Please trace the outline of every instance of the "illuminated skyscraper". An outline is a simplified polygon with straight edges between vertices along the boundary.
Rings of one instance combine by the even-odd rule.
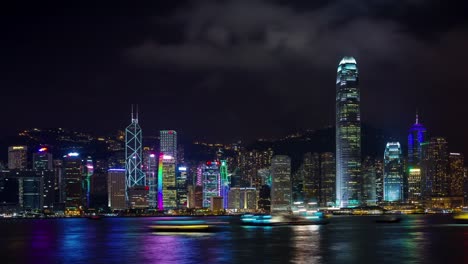
[[[422,188],[421,184],[421,180],[422,176],[421,169],[419,166],[410,166],[408,170],[408,200],[411,202],[416,202],[420,201],[422,197],[421,188]]]
[[[180,208],[187,208],[187,206],[188,200],[187,202],[188,197],[187,186],[188,188],[187,182],[187,178],[188,168],[185,166],[179,166],[177,169],[176,181],[177,195],[177,207]]]
[[[27,146],[10,146],[8,149],[8,168],[11,170],[20,170],[27,169]]]
[[[41,170],[39,171],[46,170],[53,170],[53,165],[52,154],[48,152],[48,148],[43,147],[45,148],[41,148],[35,153],[33,153],[33,170]]]
[[[302,180],[303,186],[303,195],[304,201],[309,202],[319,202],[320,190],[320,157],[318,153],[306,153],[304,156],[302,165],[299,172],[301,172],[302,176],[300,180]],[[299,201],[298,199],[294,201]]]
[[[122,210],[126,209],[126,169],[108,169],[108,175],[107,179],[108,181],[107,185],[108,189],[108,207],[114,210]]]
[[[278,211],[286,212],[291,210],[292,200],[292,193],[291,170],[291,159],[287,156],[277,155],[273,157],[271,163],[271,176],[272,180],[271,193],[271,212],[280,212]]]
[[[325,152],[320,155],[320,178],[321,176],[320,200],[321,206],[332,206],[336,201],[335,197],[336,191],[335,192],[336,184],[336,177],[335,158],[333,153],[329,152]]]
[[[125,133],[125,158],[126,180],[126,201],[130,204],[130,199],[131,193],[133,188],[141,189],[143,187],[147,185],[146,180],[146,176],[142,170],[142,131],[140,126],[138,122],[138,113],[136,113],[136,117],[134,117],[133,110],[132,108],[131,120],[131,124],[126,128]]]
[[[177,199],[176,176],[176,164],[174,159],[172,156],[161,153],[159,157],[158,178],[158,210],[169,209],[173,209],[177,207]]]
[[[423,155],[422,152],[422,147],[426,140],[426,135],[427,129],[419,122],[419,118],[416,114],[416,120],[414,125],[410,129],[408,135],[408,166],[416,166],[420,165],[420,162]]]
[[[86,162],[85,171],[85,175],[86,175],[84,183],[85,187],[85,195],[86,205],[89,209],[90,205],[91,187],[91,178],[94,173],[94,167],[93,162],[90,156],[88,156]]]
[[[84,205],[84,190],[82,180],[83,182],[83,170],[82,161],[78,153],[73,152],[64,156],[64,160],[63,165],[64,169],[65,189],[65,207],[69,210],[74,211],[83,207]]]
[[[344,57],[340,62],[337,70],[336,89],[336,206],[345,207],[357,205],[361,203],[361,194],[362,182],[360,170],[361,170],[361,132],[360,109],[360,97],[358,71],[356,60],[352,57]]]
[[[384,192],[383,188],[384,184],[384,164],[382,159],[376,159],[374,169],[375,167],[376,182],[375,180],[376,188],[376,196],[377,202],[382,202],[384,197]]]
[[[220,164],[218,161],[207,161],[205,165],[204,164],[202,168],[203,188],[203,207],[208,208],[211,206],[212,197],[216,197],[220,196],[221,190],[221,185],[220,168],[219,170]]]
[[[423,164],[423,186],[425,187],[424,194],[425,198],[434,197],[443,197],[449,195],[449,174],[448,170],[449,160],[448,143],[444,138],[440,137],[432,137],[426,147],[427,148],[424,159]]]
[[[401,147],[399,142],[388,142],[386,146],[384,154],[384,179],[383,183],[384,197],[384,201],[394,202],[398,201],[402,202],[404,198],[403,193],[404,167]]]
[[[157,206],[157,170],[158,164],[157,160],[157,156],[154,151],[149,149],[151,148],[145,147],[143,151],[143,172],[145,173],[148,187],[149,187],[148,198],[148,203],[150,208],[156,208]]]
[[[363,195],[362,200],[368,205],[375,205],[377,201],[376,192],[376,176],[375,161],[374,159],[370,157],[366,157],[363,162],[362,166],[363,188]]]
[[[173,157],[173,161],[176,165],[177,161],[177,146],[178,148],[177,141],[177,132],[173,130],[161,130],[160,133],[160,152],[161,152],[165,155],[167,155]]]
[[[228,195],[230,187],[230,177],[228,173],[227,162],[226,160],[221,160],[220,163],[220,169],[221,185],[221,189],[220,194],[223,198],[223,207],[225,210],[228,206]]]
[[[462,154],[458,153],[450,153],[449,156],[449,195],[453,197],[461,197],[463,196],[464,174],[464,158]]]
[[[48,152],[48,149],[44,147],[45,148],[40,148],[37,152],[33,153],[33,170],[42,175],[43,187],[43,205],[50,208],[54,205],[55,199],[56,179],[54,178],[52,154]]]

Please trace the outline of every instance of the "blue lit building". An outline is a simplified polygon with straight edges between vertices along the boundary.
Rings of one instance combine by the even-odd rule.
[[[336,205],[342,207],[355,206],[361,204],[361,191],[362,187],[361,170],[361,132],[360,109],[360,97],[358,71],[356,60],[352,57],[344,57],[340,62],[337,70],[336,89]]]
[[[419,118],[417,114],[415,124],[413,124],[409,130],[408,135],[408,164],[411,166],[419,166],[422,158],[422,147],[426,140],[426,135],[427,131],[423,124],[419,123]]]
[[[384,193],[384,201],[392,202],[403,201],[404,173],[404,168],[402,152],[401,147],[399,142],[388,142],[386,146],[384,154],[384,187],[383,185]]]

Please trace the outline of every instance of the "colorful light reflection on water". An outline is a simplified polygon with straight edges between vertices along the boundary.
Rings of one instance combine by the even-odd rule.
[[[374,217],[334,217],[328,225],[277,227],[245,227],[238,225],[233,225],[216,233],[155,233],[148,230],[147,226],[159,218],[107,218],[97,221],[82,219],[20,220],[0,220],[0,252],[2,263],[168,263],[327,263],[468,263],[464,250],[468,242],[468,225],[452,224],[450,217],[436,216],[409,216],[398,224],[376,224]],[[225,216],[219,220],[228,221]]]

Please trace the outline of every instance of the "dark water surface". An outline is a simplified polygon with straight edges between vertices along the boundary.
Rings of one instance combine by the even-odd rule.
[[[372,263],[468,263],[468,225],[453,224],[450,216],[421,216],[408,216],[400,223],[387,224],[375,223],[375,217],[333,217],[329,225],[321,226],[260,227],[231,226],[219,233],[175,234],[157,234],[149,232],[147,226],[157,218],[108,218],[97,221],[78,219],[21,220],[16,219],[0,220],[0,263],[187,263]]]

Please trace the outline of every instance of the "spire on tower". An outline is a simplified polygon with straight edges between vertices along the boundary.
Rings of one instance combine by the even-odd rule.
[[[136,108],[136,120],[138,123],[138,117],[139,111],[138,107],[139,109],[139,105],[137,103]]]
[[[418,110],[416,110],[416,119],[415,124],[419,124],[419,117]]]

